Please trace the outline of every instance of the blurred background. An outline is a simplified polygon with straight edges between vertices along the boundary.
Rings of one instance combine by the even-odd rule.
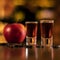
[[[60,45],[60,1],[58,0],[0,0],[0,43],[6,43],[7,42],[4,37],[3,34],[3,30],[5,25],[9,23],[15,23],[13,22],[20,23],[21,23],[25,25],[25,21],[40,21],[42,19],[47,19],[54,20],[54,44],[56,45]],[[38,41],[40,38],[40,34],[38,34]]]

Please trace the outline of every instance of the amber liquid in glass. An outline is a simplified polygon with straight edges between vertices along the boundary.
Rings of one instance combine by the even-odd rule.
[[[42,37],[46,38],[50,38],[53,34],[53,23],[41,23],[40,25],[41,29],[41,33]]]
[[[37,32],[37,22],[26,22],[27,33],[26,38],[27,45],[32,45],[36,44]]]
[[[54,21],[52,20],[53,21],[49,20],[41,20],[40,23],[41,35],[41,45],[44,46],[52,46],[53,44],[53,29]]]

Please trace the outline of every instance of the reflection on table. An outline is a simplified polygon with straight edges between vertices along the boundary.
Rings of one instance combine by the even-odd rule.
[[[29,48],[24,47],[16,48],[11,48],[4,46],[0,46],[0,60],[60,60],[60,48],[39,48],[35,47]]]

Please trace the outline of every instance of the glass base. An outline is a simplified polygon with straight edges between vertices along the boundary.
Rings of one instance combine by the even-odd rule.
[[[41,46],[46,47],[52,47],[53,45],[53,37],[49,38],[45,38],[41,37]]]
[[[26,45],[28,46],[32,45],[36,45],[36,37],[26,37]]]

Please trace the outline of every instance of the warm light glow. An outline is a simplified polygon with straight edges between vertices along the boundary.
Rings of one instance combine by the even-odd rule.
[[[7,42],[2,34],[1,36],[0,34],[0,43],[7,43]]]
[[[1,35],[3,32],[3,30],[5,26],[7,23],[0,22],[0,31]]]
[[[45,10],[41,10],[43,11],[38,11],[36,15],[37,20],[38,19],[47,18],[54,18],[54,12],[53,11]]]
[[[54,2],[56,1],[53,0],[38,0],[37,3],[38,6],[45,7],[50,7],[54,6]]]
[[[14,4],[17,5],[24,5],[25,4],[25,0],[14,0]]]
[[[25,17],[25,16],[23,12],[20,12],[16,13],[14,17],[16,20],[16,22],[21,21],[23,21]]]

